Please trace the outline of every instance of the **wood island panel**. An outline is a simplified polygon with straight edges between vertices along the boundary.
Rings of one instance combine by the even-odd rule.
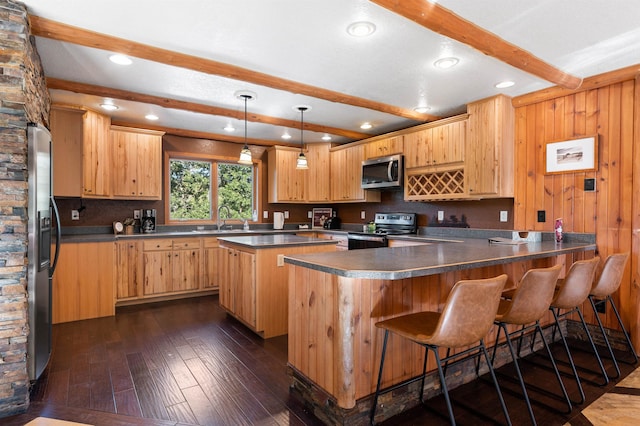
[[[290,264],[289,269],[289,366],[327,392],[336,402],[339,408],[348,409],[355,407],[357,400],[370,396],[375,390],[379,365],[383,332],[375,327],[376,322],[399,315],[427,310],[440,311],[453,285],[459,280],[491,277],[505,273],[510,276],[507,287],[513,286],[529,268],[546,267],[558,262],[565,262],[565,257],[551,258],[524,261],[397,280],[385,280],[345,277]],[[387,351],[387,359],[383,373],[383,388],[421,374],[424,349],[419,346],[392,334]],[[493,326],[485,340],[486,345],[493,344],[496,331]],[[434,359],[430,356],[427,367],[430,371],[435,369]],[[550,313],[543,322],[551,321]]]

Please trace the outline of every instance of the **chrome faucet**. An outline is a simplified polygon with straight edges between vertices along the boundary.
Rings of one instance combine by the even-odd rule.
[[[227,219],[229,219],[231,214],[230,211],[229,207],[225,205],[222,205],[218,207],[217,216],[217,226],[218,230],[221,230],[221,223],[222,221],[222,226],[223,228],[226,224],[226,219]],[[221,212],[223,209],[226,210],[226,218],[221,220]]]

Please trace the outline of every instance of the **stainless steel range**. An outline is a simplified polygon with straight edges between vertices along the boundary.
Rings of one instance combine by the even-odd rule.
[[[375,228],[375,232],[348,232],[348,246],[349,250],[358,249],[388,247],[387,235],[416,234],[417,228],[416,213],[376,213],[374,222]]]

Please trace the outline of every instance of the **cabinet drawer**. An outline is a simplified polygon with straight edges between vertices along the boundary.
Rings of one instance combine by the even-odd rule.
[[[200,238],[182,238],[180,239],[173,239],[173,250],[194,249],[200,249]]]
[[[203,238],[203,248],[214,248],[219,247],[218,239],[214,237],[212,238]]]
[[[152,239],[154,240],[143,241],[143,250],[146,251],[169,250],[171,250],[173,245],[173,239]]]

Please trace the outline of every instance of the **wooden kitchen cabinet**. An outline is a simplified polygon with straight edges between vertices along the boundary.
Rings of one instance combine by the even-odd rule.
[[[331,197],[333,202],[380,202],[380,191],[363,190],[361,187],[362,175],[362,162],[364,158],[364,145],[360,144],[354,146],[333,148],[331,151],[330,164],[331,162]]]
[[[464,160],[465,151],[467,114],[433,122],[423,126],[419,126],[413,131],[405,135],[404,145],[405,153],[405,168],[409,169],[459,163],[461,166]]]
[[[199,289],[200,279],[200,238],[183,238],[181,239],[154,239],[143,242],[143,261],[144,281],[143,292],[145,296],[169,293],[193,291]]]
[[[302,170],[296,169],[296,162],[301,150],[292,147],[275,146],[268,149],[268,199],[270,203],[289,202],[306,202],[305,192],[308,170]]]
[[[83,193],[82,159],[83,129],[82,125],[84,110],[55,106],[51,108],[50,118],[52,141],[52,157],[54,161],[52,169],[53,175],[53,195],[59,197],[81,197]]]
[[[222,307],[256,331],[256,281],[255,260],[256,256],[254,253],[233,248],[225,248],[220,251],[220,256],[224,258],[220,263],[221,268],[224,268],[221,275],[219,298]]]
[[[514,110],[510,97],[499,95],[494,97],[469,104],[468,135],[465,163],[465,177],[469,196],[482,198],[501,197],[514,197],[514,152],[515,138],[514,133],[515,119]]]
[[[123,300],[134,299],[142,296],[142,284],[143,280],[142,269],[142,260],[141,256],[142,248],[142,242],[138,240],[128,240],[124,241],[118,241],[114,244],[115,252],[115,257],[114,282],[117,300]]]
[[[388,137],[370,142],[365,144],[365,159],[367,159],[398,154],[402,154],[404,149],[404,136],[400,135],[398,136]]]
[[[329,202],[331,199],[331,192],[329,183],[330,179],[330,152],[331,144],[327,143],[315,143],[307,145],[305,154],[308,160],[308,164],[307,177],[305,181],[306,187],[305,193],[307,202]]]
[[[114,246],[113,242],[85,242],[81,243],[62,243],[57,266],[52,281],[52,320],[53,324],[115,315],[114,290]]]
[[[83,114],[83,151],[82,149],[83,196],[93,198],[111,198],[111,147],[109,143],[109,139],[110,117],[88,110]]]
[[[162,195],[162,138],[163,132],[114,126],[110,127],[110,143],[113,149],[113,163],[112,174],[114,198],[139,199],[149,199],[160,200]]]
[[[225,249],[220,248],[217,238],[213,237],[202,238],[202,276],[201,280],[203,289],[219,289],[222,271],[219,263],[219,259],[223,250]]]

